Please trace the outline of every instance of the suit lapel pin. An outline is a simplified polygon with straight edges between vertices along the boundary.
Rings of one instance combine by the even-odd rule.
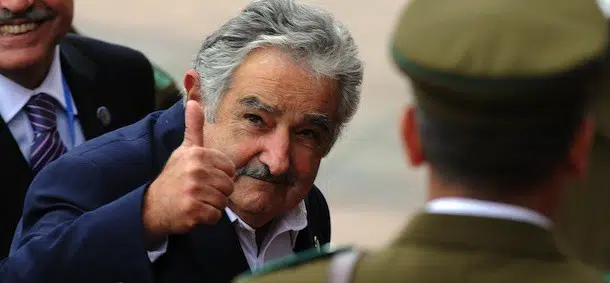
[[[111,114],[107,107],[102,106],[97,109],[97,115],[98,121],[99,119],[103,126],[108,126],[111,122]]]
[[[320,250],[320,244],[317,236],[314,236],[313,239],[314,243],[314,247],[319,250]]]

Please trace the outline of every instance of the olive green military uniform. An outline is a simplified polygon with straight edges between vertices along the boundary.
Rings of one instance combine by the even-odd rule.
[[[174,81],[169,74],[160,67],[153,63],[152,65],[154,73],[155,86],[156,110],[166,109],[173,105],[176,102],[181,99],[181,95]],[[72,25],[69,31],[70,33],[79,34],[79,33]]]
[[[573,105],[599,90],[600,71],[607,64],[608,32],[605,19],[594,1],[552,0],[517,1],[513,0],[411,0],[399,22],[392,45],[395,62],[412,80],[417,105],[426,115],[450,124],[457,129],[483,129],[513,127],[527,130],[562,126],[580,112],[582,105]],[[557,241],[554,232],[532,224],[504,219],[459,215],[422,213],[416,215],[393,243],[380,251],[359,253],[351,250],[320,254],[319,259],[308,259],[306,264],[294,258],[286,260],[284,268],[276,262],[273,267],[236,278],[237,282],[265,283],[271,282],[401,282],[435,283],[448,282],[535,282],[540,283],[579,282],[604,282],[604,275],[569,254]]]
[[[555,226],[560,237],[569,247],[572,252],[586,262],[601,270],[610,272],[610,213],[610,74],[606,74],[602,87],[602,93],[592,105],[592,109],[596,125],[596,130],[587,179],[570,184]]]
[[[559,216],[555,224],[555,228],[560,238],[571,252],[587,263],[601,270],[610,272],[610,128],[598,127],[592,149],[587,180],[577,181],[569,185]],[[610,120],[610,111],[595,114],[597,124],[603,124],[602,120]],[[605,101],[604,105],[610,106],[610,101]]]
[[[471,282],[535,282],[540,283],[577,282],[604,282],[602,275],[596,272],[577,260],[568,257],[560,251],[552,234],[542,228],[526,223],[488,218],[423,213],[414,217],[407,227],[389,247],[374,253],[364,254],[354,267],[350,282],[406,282],[429,283],[454,282],[466,283]],[[295,265],[272,272],[266,271],[240,278],[237,282],[265,283],[278,282],[330,282],[333,258],[350,251],[345,250],[329,256],[323,256],[305,265]]]

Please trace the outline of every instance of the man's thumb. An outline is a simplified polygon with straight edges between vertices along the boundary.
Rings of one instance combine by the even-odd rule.
[[[197,101],[193,100],[188,100],[185,107],[185,131],[183,143],[184,146],[204,146],[203,142],[204,134],[203,130],[204,122],[204,114],[203,109]]]

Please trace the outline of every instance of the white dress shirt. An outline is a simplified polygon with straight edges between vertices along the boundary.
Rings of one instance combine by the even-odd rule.
[[[304,201],[302,201],[296,208],[276,219],[265,236],[260,250],[256,242],[256,231],[243,221],[232,211],[228,208],[224,209],[235,230],[237,235],[244,255],[251,270],[256,269],[268,261],[284,257],[293,254],[297,236],[299,231],[304,229],[307,225],[307,213]],[[158,249],[148,252],[149,260],[153,262],[166,252],[167,246],[167,240]]]
[[[293,254],[294,249],[298,232],[307,226],[307,213],[303,200],[298,206],[273,222],[262,243],[262,245],[259,250],[256,240],[256,231],[243,221],[227,207],[225,210],[236,231],[245,257],[251,270],[258,268],[268,261],[281,258]]]
[[[462,215],[485,217],[505,219],[533,224],[549,230],[552,224],[550,219],[535,211],[523,207],[501,203],[463,198],[440,198],[426,203],[425,209],[426,213]]]
[[[64,95],[63,79],[59,54],[59,45],[55,49],[54,56],[51,67],[46,77],[40,86],[33,90],[25,88],[0,74],[0,115],[7,125],[18,145],[25,159],[29,162],[30,148],[34,138],[34,133],[30,122],[24,107],[32,96],[41,93],[45,93],[56,99],[63,108],[56,108],[57,120],[57,126],[60,137],[68,150],[84,142],[84,137],[82,129],[77,116],[78,111],[70,94],[70,98],[74,115],[74,129],[75,139],[73,143],[70,136],[67,113],[67,104]]]

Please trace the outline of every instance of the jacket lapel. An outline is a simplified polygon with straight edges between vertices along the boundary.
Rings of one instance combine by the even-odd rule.
[[[227,215],[224,212],[222,219],[215,225],[203,225],[199,226],[189,233],[189,239],[196,264],[203,270],[207,271],[203,273],[207,278],[206,282],[231,282],[234,276],[249,270],[249,266],[243,252],[237,235]]]
[[[313,247],[312,233],[311,230],[309,226],[304,229],[300,231],[299,232],[295,243],[294,252],[297,253],[307,250]]]
[[[97,118],[95,98],[99,95],[93,87],[96,70],[96,65],[84,55],[73,45],[66,38],[60,42],[60,57],[62,72],[67,83],[78,110],[78,117],[83,129],[85,137],[88,140],[103,133],[103,128],[100,122]]]
[[[11,242],[14,230],[20,218],[25,197],[28,187],[34,176],[28,163],[20,151],[19,147],[6,123],[0,117],[0,148],[2,149],[1,158],[4,163],[9,165],[4,169],[0,170],[0,180],[3,180],[2,188],[4,188],[3,200],[3,204],[0,208],[0,222],[3,230],[0,233],[0,257],[8,256],[9,245]]]
[[[5,163],[10,165],[8,170],[0,170],[0,174],[11,173],[11,174],[6,176],[6,178],[2,178],[2,180],[10,180],[15,178],[14,173],[10,172],[27,172],[32,174],[23,174],[28,175],[30,180],[33,175],[28,164],[26,160],[21,152],[19,147],[6,123],[0,118],[0,147],[2,150],[2,158]]]

